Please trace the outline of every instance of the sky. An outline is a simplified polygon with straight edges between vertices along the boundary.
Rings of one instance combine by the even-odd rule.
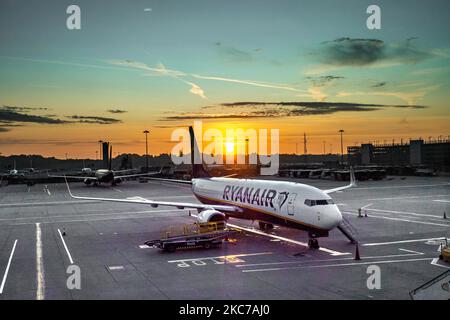
[[[332,1],[276,1],[254,0],[233,1],[199,0],[72,1],[2,0],[0,4],[0,151],[1,155],[20,154],[39,154],[61,158],[95,158],[99,140],[111,141],[115,153],[145,153],[145,130],[149,130],[149,154],[169,153],[175,143],[169,140],[174,129],[191,125],[195,119],[203,119],[205,128],[280,129],[280,153],[303,152],[303,134],[307,135],[308,153],[339,152],[339,129],[344,129],[344,146],[370,142],[398,141],[421,137],[427,140],[449,135],[450,57],[450,1],[370,1],[354,0]],[[381,30],[371,30],[366,27],[367,6],[377,4],[381,10]],[[73,3],[81,8],[81,30],[68,30],[66,9]]]

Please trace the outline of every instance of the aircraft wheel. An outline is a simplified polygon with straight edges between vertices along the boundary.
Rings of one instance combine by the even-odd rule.
[[[318,240],[314,238],[315,239],[309,239],[308,241],[308,245],[310,249],[319,249],[320,247],[318,243]]]
[[[166,251],[172,253],[176,251],[176,246],[173,244],[169,244],[165,246],[164,249]]]

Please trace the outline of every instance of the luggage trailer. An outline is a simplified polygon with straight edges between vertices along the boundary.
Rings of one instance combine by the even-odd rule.
[[[224,240],[240,231],[226,228],[226,225],[222,222],[209,222],[207,223],[197,223],[190,225],[184,225],[182,229],[170,227],[160,239],[146,241],[144,244],[150,247],[156,247],[168,252],[174,252],[180,248],[202,248],[207,249],[220,246]]]

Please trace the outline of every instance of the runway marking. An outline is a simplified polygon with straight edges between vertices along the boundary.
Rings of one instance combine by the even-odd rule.
[[[394,186],[390,186],[372,187],[359,187],[352,189],[355,190],[374,189],[390,189],[395,188],[393,189],[403,188],[407,188],[426,187],[445,186],[450,186],[450,183],[444,183],[440,184],[434,184],[420,185],[416,185],[400,186],[402,185]]]
[[[425,198],[442,197],[447,197],[450,195],[446,194],[444,195],[433,195],[425,196],[421,195],[415,196],[394,197],[379,198],[369,199],[365,199],[369,201],[383,200],[387,200],[404,199],[410,199]]]
[[[436,266],[443,267],[443,268],[450,269],[450,266],[443,265],[438,263],[439,259],[440,258],[434,258],[431,262],[431,264]]]
[[[442,219],[442,216],[432,215],[423,214],[411,212],[399,211],[388,210],[382,209],[378,209],[368,208],[364,210],[370,211],[385,212],[392,213],[396,213],[415,216],[420,216],[434,218],[438,218]]]
[[[401,248],[398,249],[401,251],[412,253],[419,254],[421,255],[424,254],[424,253],[412,250],[405,249]]]
[[[160,210],[154,210],[134,211],[122,212],[100,213],[96,213],[81,215],[76,215],[76,217],[83,217],[112,215],[129,214],[153,213],[168,212],[188,211],[190,209],[164,209]],[[10,218],[6,218],[0,219],[0,221],[8,221],[27,220],[38,219],[63,218],[72,217],[67,215],[61,215],[59,216],[44,216],[30,217]],[[96,220],[67,220],[69,221],[64,220],[64,222],[68,222],[91,221],[98,221]],[[40,222],[43,223],[57,223],[55,222]],[[108,219],[98,219],[101,220],[110,220]],[[120,218],[123,219],[128,219],[126,218]],[[30,223],[24,223],[27,224],[32,224]],[[110,219],[113,220],[117,218]],[[16,224],[19,225],[21,224]]]
[[[416,239],[404,240],[388,242],[371,243],[367,243],[361,245],[363,246],[377,246],[395,244],[406,243],[421,242],[439,240],[445,240],[445,237],[442,237],[438,238],[434,238]]]
[[[44,275],[43,256],[42,247],[41,230],[40,223],[36,223],[36,279],[37,283],[36,296],[36,300],[44,300],[45,296],[45,279]]]
[[[5,271],[0,287],[0,294],[2,294],[6,281],[10,267],[11,263],[15,250],[18,240],[16,239],[15,241],[11,252],[9,258]]]
[[[410,262],[423,261],[427,260],[431,260],[434,258],[417,258],[415,259],[392,260],[377,261],[363,262],[359,262],[339,264],[318,265],[308,266],[287,267],[281,268],[254,269],[246,270],[242,270],[242,272],[259,272],[274,271],[294,269],[311,268],[319,268],[336,267],[355,266],[373,264],[386,264],[391,263]]]
[[[112,271],[115,270],[123,270],[124,268],[125,267],[121,265],[119,266],[109,266],[108,269]]]
[[[399,221],[413,223],[438,226],[446,227],[450,227],[450,224],[442,224],[430,222],[420,221],[412,220],[397,218],[382,216],[373,216],[375,215],[368,217],[371,218],[385,219],[388,220]],[[342,212],[344,213],[357,216],[357,214],[355,213],[344,211]]]
[[[120,191],[122,190],[115,188],[111,188],[114,190],[118,192],[123,193],[123,191]]]
[[[346,258],[326,259],[318,259],[303,261],[296,261],[276,262],[258,263],[250,264],[236,265],[237,268],[252,267],[270,265],[293,264],[304,264],[318,262],[322,262],[345,261],[352,260],[355,258],[351,257],[344,257]],[[377,256],[362,256],[363,259],[371,259],[384,258],[407,257],[421,255],[425,254],[417,252],[415,253],[401,254],[397,254]]]
[[[10,203],[0,204],[0,207],[16,207],[27,206],[48,205],[57,205],[76,204],[97,203],[101,201],[89,200],[78,200],[76,201],[60,201],[40,202],[20,203]]]
[[[297,244],[308,248],[308,244],[303,242],[298,241],[283,237],[266,233],[258,230],[244,227],[228,223],[227,225],[233,228],[239,229],[250,232],[280,240],[291,243]],[[333,256],[347,255],[352,253],[346,252],[341,252],[322,247],[320,247],[319,250],[328,253]]]
[[[192,266],[189,263],[189,262],[197,266],[203,266],[208,264],[204,261],[211,261],[215,264],[220,264],[220,265],[228,263],[233,264],[237,263],[246,262],[239,258],[243,257],[263,255],[269,255],[273,252],[264,252],[260,253],[256,253],[242,254],[230,255],[211,257],[205,257],[185,259],[173,260],[168,261],[168,263],[177,263],[177,267],[183,268]]]
[[[72,257],[64,240],[61,232],[59,228],[58,231],[58,232],[62,241],[63,244],[66,252],[68,256],[70,263],[72,264],[74,263]]]
[[[439,202],[450,203],[450,200],[432,200],[435,202]]]

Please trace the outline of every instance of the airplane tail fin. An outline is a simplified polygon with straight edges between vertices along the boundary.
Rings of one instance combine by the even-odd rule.
[[[192,174],[192,178],[204,178],[211,177],[210,175],[205,169],[202,162],[202,158],[197,144],[192,126],[189,127],[189,128],[191,147],[191,154]]]

